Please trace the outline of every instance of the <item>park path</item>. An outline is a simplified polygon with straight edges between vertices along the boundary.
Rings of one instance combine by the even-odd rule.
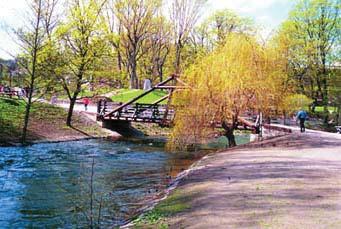
[[[188,204],[189,209],[167,219],[171,228],[285,228],[341,228],[341,135],[310,130],[303,134],[297,133],[297,128],[293,128],[294,133],[289,135],[210,155],[204,158],[180,183],[178,190],[182,194],[180,202]]]
[[[74,111],[81,112],[85,112],[85,109],[83,104],[76,103],[74,107]],[[89,104],[88,107],[87,111],[88,113],[92,113],[96,114],[97,112],[97,105]],[[56,105],[62,107],[66,109],[68,109],[70,104],[69,102],[65,103],[59,102],[57,103],[56,104]]]

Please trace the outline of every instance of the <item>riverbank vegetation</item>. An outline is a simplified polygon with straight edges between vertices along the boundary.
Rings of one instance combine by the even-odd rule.
[[[165,229],[169,227],[167,220],[168,217],[171,217],[190,208],[189,199],[194,197],[184,193],[180,191],[174,191],[168,198],[162,202],[156,205],[156,207],[152,210],[143,215],[139,216],[138,218],[133,221],[135,228],[163,228]]]

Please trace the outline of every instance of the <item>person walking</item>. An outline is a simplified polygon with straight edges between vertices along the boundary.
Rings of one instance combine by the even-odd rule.
[[[297,121],[298,119],[300,123],[300,129],[301,133],[305,132],[305,122],[308,117],[308,116],[306,111],[302,109],[303,110],[300,110],[297,114],[296,119],[297,117]]]
[[[57,103],[58,98],[57,95],[54,94],[51,98],[50,104],[51,103],[52,105],[56,105]]]
[[[83,99],[84,108],[86,112],[87,110],[87,108],[90,103],[90,99],[86,97]]]

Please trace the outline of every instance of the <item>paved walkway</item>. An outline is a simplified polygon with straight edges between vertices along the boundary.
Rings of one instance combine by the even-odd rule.
[[[307,133],[301,134],[297,133],[297,128],[293,128],[296,132],[290,135],[240,148],[211,155],[202,160],[196,168],[180,183],[179,190],[183,196],[183,201],[192,206],[188,210],[168,219],[171,228],[308,228],[341,228],[341,135],[308,130]]]
[[[74,107],[74,111],[76,111],[80,112],[85,111],[84,105],[82,104],[80,104],[76,103]],[[96,114],[97,112],[97,106],[95,105],[90,105],[92,104],[88,105],[88,107],[87,112]],[[64,108],[67,109],[69,108],[69,103],[57,103],[56,105]]]

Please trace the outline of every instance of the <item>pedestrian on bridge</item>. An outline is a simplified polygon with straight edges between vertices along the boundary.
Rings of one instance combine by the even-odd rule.
[[[297,114],[296,119],[297,117],[297,121],[298,119],[300,123],[300,129],[301,133],[305,132],[305,122],[308,117],[308,115],[306,111],[302,109],[303,110],[300,110]]]

